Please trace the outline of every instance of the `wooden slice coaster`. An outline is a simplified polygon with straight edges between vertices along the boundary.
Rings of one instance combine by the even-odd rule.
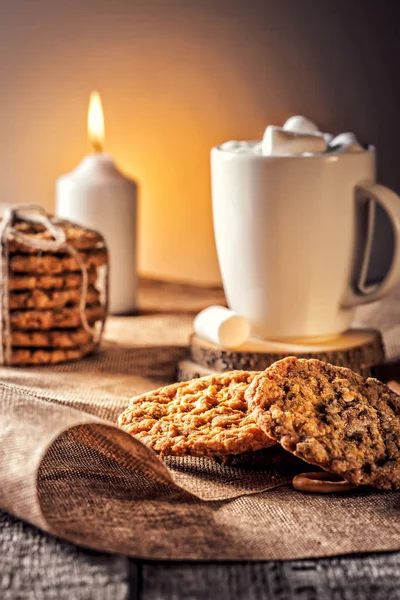
[[[227,349],[201,339],[194,334],[190,339],[190,358],[192,363],[183,367],[189,372],[194,362],[198,370],[200,366],[213,372],[221,372],[239,369],[260,371],[266,368],[276,361],[289,356],[294,356],[302,358],[315,358],[339,366],[348,367],[365,377],[371,376],[373,367],[383,362],[384,354],[381,335],[377,330],[350,330],[337,337],[310,344],[301,344],[252,340],[237,349]]]
[[[189,380],[202,377],[211,375],[217,373],[217,371],[203,367],[191,361],[187,360],[183,360],[178,363],[177,380],[179,382],[189,381]]]

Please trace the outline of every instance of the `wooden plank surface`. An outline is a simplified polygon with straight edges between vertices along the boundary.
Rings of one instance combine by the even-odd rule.
[[[259,563],[182,564],[178,565],[172,563],[144,564],[142,572],[142,600],[157,600],[164,597],[170,600],[179,600],[189,598],[193,600],[227,599],[234,600],[318,600],[398,600],[400,596],[400,552],[373,556],[365,556],[282,562],[274,561]]]
[[[260,600],[400,600],[400,553],[390,553],[352,557],[338,557],[326,559],[280,562],[276,561],[249,563],[178,563],[133,561],[121,556],[108,555],[80,548],[47,535],[0,511],[0,600],[210,600]]]
[[[124,600],[129,597],[130,589],[134,592],[138,568],[125,557],[103,554],[83,549],[45,534],[5,513],[0,512],[0,600],[91,600]]]

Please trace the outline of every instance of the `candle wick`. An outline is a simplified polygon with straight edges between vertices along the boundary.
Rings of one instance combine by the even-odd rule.
[[[92,141],[92,148],[95,154],[96,153],[102,153],[103,151],[103,146],[100,141],[95,140],[97,141]]]

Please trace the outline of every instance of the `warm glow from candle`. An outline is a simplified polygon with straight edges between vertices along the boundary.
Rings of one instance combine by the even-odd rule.
[[[104,147],[104,119],[101,98],[97,91],[93,91],[90,96],[88,114],[88,133],[90,142],[92,147],[95,152],[102,152]]]

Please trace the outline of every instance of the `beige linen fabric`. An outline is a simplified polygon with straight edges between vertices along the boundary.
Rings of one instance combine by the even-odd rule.
[[[91,548],[153,559],[236,560],[287,559],[358,552],[400,549],[400,494],[364,490],[348,495],[321,496],[301,494],[291,488],[291,478],[305,467],[279,449],[271,448],[271,461],[264,471],[249,471],[223,466],[209,459],[193,458],[169,458],[163,461],[141,443],[115,427],[116,418],[132,396],[174,381],[177,362],[185,357],[193,316],[183,314],[116,318],[110,319],[101,351],[85,360],[52,367],[32,368],[0,368],[0,507],[46,531]]]

